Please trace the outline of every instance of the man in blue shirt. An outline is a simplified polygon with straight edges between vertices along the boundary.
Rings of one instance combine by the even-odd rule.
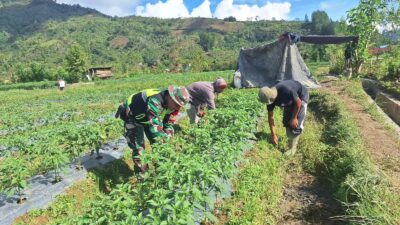
[[[283,107],[283,124],[286,128],[286,134],[288,138],[288,145],[289,149],[285,153],[286,156],[294,155],[296,151],[298,139],[304,128],[304,122],[306,114],[309,97],[307,88],[297,81],[293,80],[285,80],[280,82],[273,87],[262,87],[259,92],[259,101],[267,104],[269,126],[271,131],[272,141],[274,145],[278,145],[278,138],[276,134],[273,112],[275,106]]]

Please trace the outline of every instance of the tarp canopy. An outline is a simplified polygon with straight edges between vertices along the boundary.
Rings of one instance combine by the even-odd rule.
[[[298,81],[309,88],[318,88],[319,86],[317,82],[312,78],[311,74],[302,57],[295,43],[295,42],[302,41],[310,43],[327,44],[337,44],[351,41],[356,42],[358,38],[354,37],[317,36],[299,36],[288,33],[283,35],[275,42],[254,48],[242,49],[241,48],[238,60],[238,67],[236,73],[240,75],[241,87],[253,87],[274,86],[278,81],[292,79]]]
[[[308,35],[304,36],[300,36],[299,41],[302,42],[314,44],[339,44],[351,42],[356,43],[358,42],[358,36],[342,36],[324,35]]]

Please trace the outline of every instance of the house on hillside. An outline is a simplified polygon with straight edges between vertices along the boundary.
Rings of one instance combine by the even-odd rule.
[[[112,67],[92,67],[94,68],[89,68],[87,71],[87,76],[89,80],[91,80],[95,78],[106,79],[107,79],[113,76],[112,73]]]
[[[385,45],[378,47],[374,48],[370,48],[369,51],[370,55],[377,56],[377,57],[382,54],[390,51],[390,49],[389,45]]]

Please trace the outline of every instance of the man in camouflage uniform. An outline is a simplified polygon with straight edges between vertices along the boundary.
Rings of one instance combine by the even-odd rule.
[[[148,89],[136,94],[131,95],[119,108],[115,116],[116,118],[120,117],[124,121],[125,135],[128,145],[132,150],[132,156],[135,167],[135,171],[143,173],[147,170],[147,165],[142,165],[140,158],[144,153],[145,146],[144,133],[152,145],[158,139],[166,139],[170,137],[174,134],[174,130],[173,125],[176,121],[176,117],[181,109],[189,100],[189,93],[185,87],[178,87],[171,85],[166,90]]]

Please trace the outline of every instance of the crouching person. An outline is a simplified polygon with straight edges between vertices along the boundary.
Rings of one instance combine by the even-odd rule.
[[[195,82],[188,86],[187,88],[189,92],[190,96],[190,107],[187,112],[191,124],[197,123],[205,114],[205,108],[212,109],[216,109],[215,98],[216,95],[223,92],[227,87],[226,81],[222,78],[218,78],[213,82],[209,82],[203,81]]]
[[[283,124],[286,129],[286,134],[288,138],[288,150],[283,154],[290,156],[295,154],[299,137],[304,128],[304,123],[307,109],[307,105],[309,98],[307,88],[297,81],[293,80],[285,80],[280,82],[273,87],[262,87],[259,92],[259,101],[267,104],[268,118],[272,139],[274,145],[278,145],[278,138],[276,132],[273,113],[275,106],[283,107]]]
[[[189,100],[189,93],[185,87],[178,87],[171,85],[165,90],[148,89],[136,94],[131,95],[123,104],[119,106],[118,110],[115,116],[116,118],[120,117],[124,121],[125,135],[128,145],[132,150],[132,156],[136,172],[144,173],[147,169],[147,165],[142,165],[140,157],[144,154],[145,147],[144,134],[152,145],[156,141],[170,138],[174,133],[173,125],[176,121],[176,117],[181,109]]]

